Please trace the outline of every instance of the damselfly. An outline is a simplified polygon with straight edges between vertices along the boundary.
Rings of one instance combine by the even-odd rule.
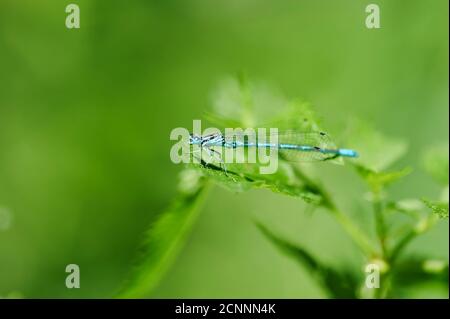
[[[337,148],[326,133],[322,132],[312,132],[302,133],[291,131],[286,132],[266,135],[262,136],[254,132],[247,133],[229,134],[216,133],[202,136],[191,134],[189,140],[189,144],[195,146],[200,146],[200,151],[204,151],[211,155],[216,155],[220,158],[221,155],[220,148],[230,148],[234,149],[243,148],[252,148],[275,149],[279,157],[286,161],[301,162],[327,161],[344,157],[353,158],[358,157],[358,153],[350,149]]]

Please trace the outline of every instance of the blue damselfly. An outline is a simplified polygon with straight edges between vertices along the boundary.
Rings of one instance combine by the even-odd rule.
[[[326,133],[322,132],[312,132],[302,133],[291,131],[281,133],[262,135],[255,132],[245,132],[229,134],[215,133],[202,136],[191,134],[189,140],[189,144],[200,148],[200,151],[204,151],[211,155],[216,155],[220,158],[221,155],[220,148],[229,148],[233,149],[244,148],[254,148],[273,149],[277,151],[279,157],[286,161],[301,162],[327,161],[343,157],[352,158],[358,157],[358,153],[350,149],[337,148]]]

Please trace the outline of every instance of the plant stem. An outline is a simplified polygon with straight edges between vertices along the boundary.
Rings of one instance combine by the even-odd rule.
[[[417,230],[413,229],[404,236],[396,245],[392,250],[390,254],[389,259],[390,263],[394,264],[398,257],[407,245],[418,235]]]
[[[374,200],[373,208],[374,214],[376,231],[380,245],[382,253],[382,257],[385,258],[386,255],[387,257],[386,236],[386,224],[383,213],[382,202],[378,195],[379,194],[374,194],[375,199]]]
[[[402,253],[409,243],[413,240],[418,236],[426,232],[436,224],[437,218],[433,215],[429,215],[428,217],[419,222],[419,224],[411,230],[400,240],[398,242],[392,249],[389,256],[389,260],[392,265],[396,260],[397,260],[398,256]]]
[[[338,222],[361,250],[367,256],[372,256],[376,254],[376,251],[371,243],[369,239],[348,216],[339,210],[326,191],[320,186],[314,182],[306,175],[296,166],[293,166],[294,172],[297,177],[304,182],[307,186],[312,192],[320,194],[323,200],[322,203],[332,214]]]
[[[372,190],[373,200],[373,211],[375,222],[375,228],[381,250],[381,255],[378,257],[387,264],[387,272],[382,274],[380,280],[384,284],[380,288],[375,291],[375,298],[378,299],[385,298],[388,292],[390,285],[390,278],[391,276],[389,272],[390,262],[388,259],[388,252],[386,243],[387,235],[387,231],[386,222],[384,217],[383,204],[380,194],[380,190]]]
[[[364,253],[368,257],[372,256],[376,254],[376,252],[373,246],[368,238],[352,221],[347,215],[335,208],[331,211],[333,215],[343,228],[349,235],[358,246]]]

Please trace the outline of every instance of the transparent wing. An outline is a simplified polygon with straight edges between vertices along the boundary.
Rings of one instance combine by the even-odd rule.
[[[279,142],[286,143],[302,144],[311,143],[321,143],[325,145],[329,144],[333,145],[328,134],[324,132],[308,132],[286,131],[274,133],[258,134],[258,132],[251,131],[247,132],[239,130],[230,134],[223,134],[224,138],[227,142],[235,140],[260,140],[264,139],[268,141],[277,137]]]
[[[338,164],[343,164],[342,156],[341,158],[338,153],[334,152],[325,153],[317,150],[306,151],[296,150],[282,149],[278,149],[278,154],[280,158],[286,161],[293,162],[308,162],[329,161]]]
[[[240,142],[239,146],[254,147],[260,147],[276,149],[280,158],[287,161],[300,162],[332,161],[340,164],[342,160],[338,155],[337,147],[331,140],[328,134],[321,132],[304,132],[288,131],[262,135],[250,131],[248,132],[236,132],[224,136],[225,143],[229,145],[234,142]]]
[[[342,161],[338,158],[337,147],[330,138],[329,135],[323,132],[313,132],[303,133],[288,131],[289,132],[284,132],[278,135],[278,140],[279,147],[278,151],[280,158],[281,158],[287,161],[300,162],[304,162],[327,161],[333,160]],[[282,146],[291,146],[293,145],[298,145],[297,149],[286,148]]]

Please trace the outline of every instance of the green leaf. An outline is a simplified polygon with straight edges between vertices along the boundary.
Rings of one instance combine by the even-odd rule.
[[[405,168],[399,171],[381,172],[374,171],[363,166],[359,165],[355,165],[356,169],[359,174],[367,183],[374,194],[380,194],[382,190],[391,184],[406,176],[410,174],[412,170],[409,168]]]
[[[233,192],[241,192],[253,189],[267,189],[273,192],[295,197],[299,197],[309,204],[319,205],[323,203],[323,195],[321,191],[309,185],[304,183],[296,177],[289,176],[290,167],[286,164],[280,164],[278,172],[274,174],[259,174],[254,170],[258,169],[256,164],[252,165],[240,164],[232,165],[230,164],[225,173],[224,169],[213,164],[204,165],[200,164],[192,164],[191,166],[205,176],[211,179],[217,184]]]
[[[261,224],[257,224],[258,227],[265,236],[284,253],[300,262],[328,293],[332,298],[357,298],[356,294],[359,280],[353,273],[355,272],[339,270],[327,266],[322,263],[305,249],[303,248],[288,242],[278,237]]]
[[[302,101],[298,99],[297,100],[293,100],[287,103],[279,114],[275,116],[274,115],[271,125],[277,127],[281,131],[292,130],[300,132],[323,131],[321,124],[322,121],[315,113],[311,104]]]
[[[199,207],[206,192],[207,186],[203,177],[193,170],[186,170],[182,172],[182,177],[179,187],[179,193],[177,197],[173,202],[150,226],[145,236],[140,255],[130,276],[121,289],[117,297],[122,298],[135,298],[147,296],[151,293],[164,275],[180,251],[199,213]]]
[[[231,77],[222,80],[212,94],[212,110],[205,113],[205,118],[215,124],[225,127],[237,127],[246,128],[250,127],[273,128],[277,128],[281,131],[292,130],[302,132],[319,131],[323,131],[320,124],[321,120],[316,115],[311,105],[298,99],[289,101],[278,92],[264,83],[248,81],[243,75],[236,79]]]
[[[444,186],[447,186],[449,183],[449,148],[448,143],[444,145],[435,146],[426,151],[424,158],[424,165],[427,172],[438,182]]]
[[[360,156],[354,161],[360,166],[365,168],[370,171],[377,172],[383,171],[387,169],[405,154],[407,150],[407,144],[404,140],[396,138],[390,138],[385,136],[371,127],[370,125],[362,122],[358,122],[353,125],[346,143],[352,148],[358,151]]]
[[[439,218],[444,219],[449,217],[449,203],[447,202],[442,202],[432,201],[425,199],[423,199],[424,204],[429,208],[431,209],[433,213],[437,215]]]
[[[265,84],[252,82],[248,81],[245,76],[242,75],[237,78],[228,77],[222,80],[212,94],[212,111],[206,117],[216,123],[221,124],[225,127],[240,127],[244,128],[251,127],[261,127],[262,124],[272,120],[276,114],[283,111],[287,103],[282,95],[276,92]]]

